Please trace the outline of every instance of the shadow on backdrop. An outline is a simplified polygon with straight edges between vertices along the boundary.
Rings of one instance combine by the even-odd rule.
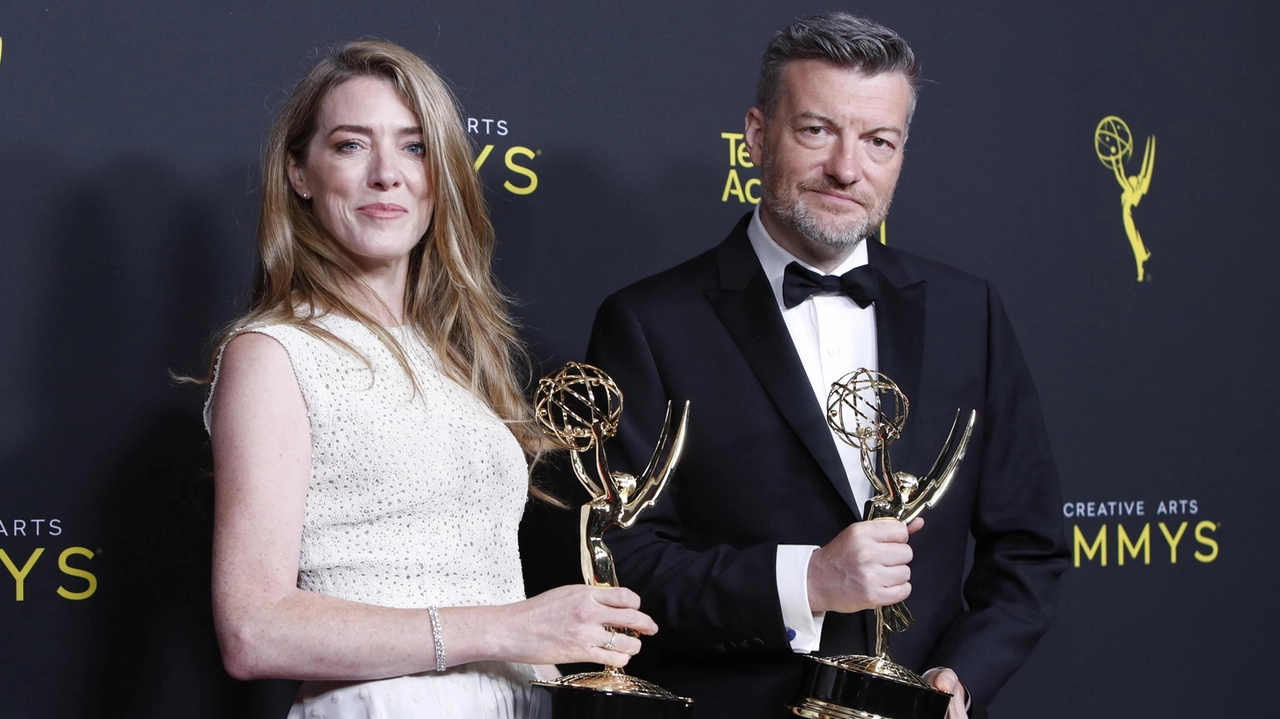
[[[223,671],[213,631],[209,595],[212,489],[208,442],[198,415],[203,392],[196,388],[174,389],[167,370],[200,368],[200,356],[217,311],[219,284],[214,245],[222,240],[216,203],[221,192],[201,193],[153,162],[132,159],[36,200],[52,209],[41,222],[46,244],[27,281],[38,302],[31,345],[34,383],[51,419],[3,463],[3,476],[55,483],[68,489],[52,512],[62,517],[69,541],[85,542],[96,555],[84,565],[96,576],[97,588],[71,622],[54,628],[83,638],[75,655],[57,657],[66,690],[55,696],[27,696],[5,716],[150,717],[280,717],[285,713],[294,688],[287,682],[234,682]],[[25,631],[50,631],[48,618],[32,614]]]

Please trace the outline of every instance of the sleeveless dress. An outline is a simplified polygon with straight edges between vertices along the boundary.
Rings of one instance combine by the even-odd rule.
[[[400,327],[390,330],[406,352],[418,386],[417,391],[390,351],[362,323],[328,314],[312,321],[352,345],[369,361],[291,325],[250,326],[239,330],[269,335],[286,349],[306,405],[311,433],[312,466],[301,539],[298,588],[348,600],[396,608],[501,605],[525,599],[517,536],[527,491],[527,464],[522,450],[508,428],[477,396],[445,375],[436,355],[414,331]],[[549,714],[528,683],[537,677],[533,666],[500,662],[478,662],[432,672],[369,682],[304,682],[288,717],[294,719],[404,719],[415,717],[522,719]],[[207,430],[217,379],[217,367],[204,412]],[[413,640],[431,645],[429,634]]]

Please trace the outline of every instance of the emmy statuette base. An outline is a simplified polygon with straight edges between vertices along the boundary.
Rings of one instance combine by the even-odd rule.
[[[951,695],[934,689],[914,673],[887,660],[861,656],[845,656],[829,658],[810,657],[805,661],[800,686],[790,708],[795,715],[809,719],[945,719]]]
[[[653,684],[614,669],[570,675],[550,681],[534,681],[533,686],[550,695],[553,719],[689,719],[692,715],[692,700],[677,696]]]

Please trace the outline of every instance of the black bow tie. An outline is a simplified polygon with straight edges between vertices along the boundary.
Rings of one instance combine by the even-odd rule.
[[[813,294],[844,294],[857,303],[859,307],[865,308],[876,300],[878,292],[878,280],[876,272],[870,265],[860,266],[842,275],[820,275],[805,268],[796,262],[790,262],[785,269],[782,295],[785,307],[789,309],[795,307]]]

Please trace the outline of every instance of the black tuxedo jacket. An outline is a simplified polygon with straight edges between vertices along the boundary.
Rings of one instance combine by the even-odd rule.
[[[719,247],[607,297],[597,315],[586,360],[612,375],[625,397],[622,427],[607,449],[614,469],[639,472],[653,450],[668,400],[691,403],[688,439],[680,466],[662,499],[631,529],[608,534],[622,584],[636,590],[661,629],[631,665],[634,672],[695,700],[697,717],[782,717],[798,681],[802,656],[791,652],[779,605],[775,565],[778,544],[824,545],[860,516],[822,408],[813,394],[770,287],[746,236],[748,214]],[[890,641],[894,660],[918,672],[936,666],[952,666],[969,688],[977,716],[1024,660],[1049,624],[1067,555],[1056,474],[1035,390],[1002,305],[990,284],[952,268],[871,242],[868,261],[888,279],[875,305],[880,371],[896,381],[912,403],[903,437],[890,447],[894,468],[920,475],[931,467],[959,410],[977,409],[978,419],[960,474],[939,506],[925,513],[927,527],[913,536],[912,593],[908,601],[917,624]],[[819,654],[871,653],[871,612],[826,615]],[[966,555],[972,539],[972,564],[966,576]]]

